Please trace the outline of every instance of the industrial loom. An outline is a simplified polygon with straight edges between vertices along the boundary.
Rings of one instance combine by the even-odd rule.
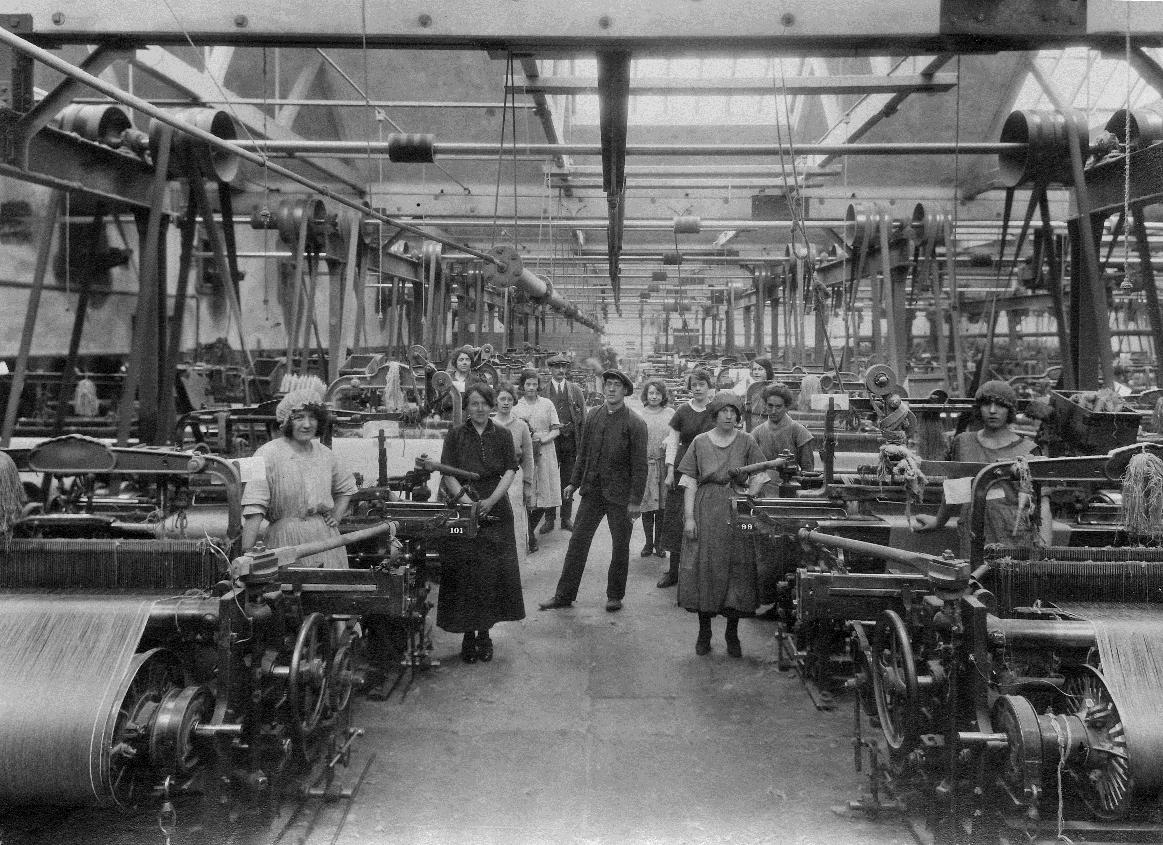
[[[805,528],[797,536],[810,552],[832,564],[798,574],[798,605],[803,618],[847,618],[857,694],[854,701],[855,763],[869,771],[869,794],[853,806],[875,813],[902,812],[922,840],[940,843],[1087,841],[1157,841],[1163,830],[1163,719],[1159,717],[1163,680],[1163,549],[1152,547],[975,547],[971,562],[886,548]],[[1028,462],[1037,484],[1112,481],[1144,447],[1129,447],[1099,458],[1063,458]],[[984,503],[990,486],[1011,473],[1007,464],[992,464],[975,478],[974,535],[982,526],[976,505]],[[842,561],[850,553],[878,556],[885,564],[885,573],[847,573]]]
[[[293,788],[331,782],[359,732],[350,721],[351,694],[359,679],[355,656],[361,621],[386,620],[412,628],[427,614],[426,541],[438,535],[475,533],[476,505],[455,507],[364,493],[357,524],[342,526],[343,536],[293,547],[239,553],[241,481],[235,464],[213,455],[152,448],[116,448],[72,434],[9,453],[22,473],[41,477],[46,489],[70,482],[82,492],[53,500],[54,511],[20,519],[0,549],[0,771],[0,807],[39,805],[135,807],[185,794],[226,795],[230,800],[259,801]],[[194,483],[219,487],[226,506],[217,532],[167,538],[166,503],[180,502]],[[296,568],[298,559],[341,544],[349,545],[359,569]],[[119,511],[102,513],[117,497],[95,495],[95,489],[116,488],[115,479],[131,479],[137,491]],[[138,522],[136,503],[153,497],[156,514]]]

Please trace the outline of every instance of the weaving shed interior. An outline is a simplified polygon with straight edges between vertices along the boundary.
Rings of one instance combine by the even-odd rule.
[[[1102,372],[1157,388],[1157,342],[1140,250],[1111,223],[1100,240],[1111,294],[1106,349],[1065,350],[1058,300],[1072,280],[1043,267],[1032,236],[1015,252],[1032,187],[1018,183],[1009,213],[995,144],[1010,113],[1081,111],[1093,139],[1120,109],[1163,113],[1163,3],[1065,0],[1010,9],[970,0],[642,4],[414,1],[374,9],[370,3],[137,5],[78,0],[20,4],[1,29],[95,74],[116,92],[94,90],[5,41],[0,52],[0,361],[14,370],[21,355],[33,370],[118,368],[136,357],[144,387],[157,400],[169,361],[205,359],[208,347],[235,363],[297,345],[288,256],[303,252],[270,222],[302,200],[320,198],[347,238],[319,247],[330,256],[360,238],[382,261],[354,293],[342,270],[313,289],[313,310],[326,315],[338,286],[341,316],[317,321],[313,344],[331,347],[332,375],[347,352],[375,350],[397,357],[418,342],[438,361],[472,340],[616,361],[635,375],[671,352],[773,357],[779,367],[886,363],[918,376],[935,364],[951,386],[989,345],[996,370],[1026,375],[1069,361],[1077,387],[1093,387]],[[794,675],[777,671],[774,622],[743,622],[744,660],[726,658],[719,628],[710,661],[693,655],[694,622],[656,582],[657,560],[637,557],[637,529],[625,612],[604,614],[598,586],[610,539],[600,530],[581,597],[572,611],[538,614],[535,603],[552,595],[568,534],[550,534],[523,572],[527,619],[497,629],[497,658],[489,667],[460,664],[454,634],[436,634],[440,661],[386,701],[357,701],[355,720],[365,731],[352,765],[367,772],[343,822],[298,834],[302,842],[588,842],[901,843],[907,833],[847,811],[863,780],[852,768],[851,710],[817,711]],[[225,282],[209,227],[193,224],[192,285],[179,280],[183,212],[196,206],[186,177],[156,185],[146,135],[123,135],[114,153],[97,130],[51,123],[64,104],[111,107],[124,93],[167,109],[208,106],[230,114],[240,149],[264,161],[242,161],[207,207],[232,230],[236,286]],[[870,287],[834,283],[798,311],[764,284],[788,285],[788,266],[805,254],[843,282],[865,270],[852,242],[861,215],[879,215],[904,238],[919,206],[948,228],[940,240],[904,251],[914,284],[883,322],[904,328],[886,348]],[[404,337],[389,258],[405,256],[422,287],[426,249],[467,266],[501,244],[575,309],[571,312],[490,290],[488,322],[456,287]],[[0,842],[159,842],[156,819],[128,820],[85,811],[0,813]],[[177,831],[177,842],[267,842],[281,822],[246,817]],[[1048,229],[1061,236],[1079,208],[1069,185],[1048,184]],[[927,259],[957,278],[960,299],[915,282]],[[138,432],[141,442],[163,444],[174,428],[162,401]],[[1152,263],[1158,259],[1163,219],[1150,203],[1139,210]],[[167,219],[152,253],[146,223],[151,207]],[[156,137],[148,115],[126,103],[133,128]],[[127,253],[98,272],[94,255],[118,247]],[[151,283],[154,311],[140,304]]]

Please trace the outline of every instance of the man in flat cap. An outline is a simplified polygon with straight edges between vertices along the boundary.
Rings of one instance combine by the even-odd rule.
[[[570,366],[570,358],[559,352],[547,360],[550,369],[551,379],[545,395],[550,399],[556,409],[561,426],[558,437],[553,441],[557,456],[562,492],[569,485],[584,424],[585,414],[584,396],[580,387],[566,379]],[[573,501],[563,495],[561,507],[561,528],[567,531],[573,531],[572,511]],[[545,534],[555,530],[556,508],[548,508],[545,512],[545,521],[538,533]]]
[[[637,517],[646,485],[648,432],[644,420],[625,406],[625,398],[634,388],[627,374],[611,369],[602,373],[605,404],[591,410],[586,417],[570,482],[563,493],[567,497],[580,490],[581,502],[554,597],[540,605],[541,610],[569,607],[577,596],[593,537],[603,518],[607,519],[612,541],[612,556],[607,578],[607,612],[622,610],[629,567],[629,547],[633,521]]]

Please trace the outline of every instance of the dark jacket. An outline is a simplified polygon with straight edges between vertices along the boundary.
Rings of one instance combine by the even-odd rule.
[[[586,418],[570,483],[576,489],[584,496],[599,493],[606,499],[617,504],[640,505],[645,490],[647,475],[647,428],[644,420],[624,405],[611,415],[604,404],[590,410]]]
[[[561,433],[558,438],[570,436],[580,439],[585,419],[586,412],[583,393],[580,387],[567,379],[565,383],[565,395],[559,395],[556,391],[551,378],[549,383],[541,393],[555,405],[561,426]]]

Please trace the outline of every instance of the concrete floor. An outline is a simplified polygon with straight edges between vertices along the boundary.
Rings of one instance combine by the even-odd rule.
[[[638,557],[641,526],[636,529],[625,610],[611,615],[603,610],[610,535],[600,528],[578,600],[571,609],[539,612],[536,604],[552,595],[569,535],[559,531],[547,536],[523,572],[527,620],[494,628],[496,656],[491,664],[466,665],[459,660],[460,635],[435,632],[436,655],[443,664],[421,675],[404,698],[372,703],[360,698],[354,720],[367,731],[361,752],[377,755],[341,834],[341,842],[441,843],[585,843],[813,843],[877,845],[912,841],[902,827],[856,818],[841,810],[864,784],[852,767],[850,705],[830,713],[816,712],[796,676],[776,670],[773,621],[745,620],[741,625],[744,659],[728,658],[722,640],[723,620],[716,619],[712,654],[695,656],[696,617],[675,606],[675,590],[654,587],[662,560]]]

